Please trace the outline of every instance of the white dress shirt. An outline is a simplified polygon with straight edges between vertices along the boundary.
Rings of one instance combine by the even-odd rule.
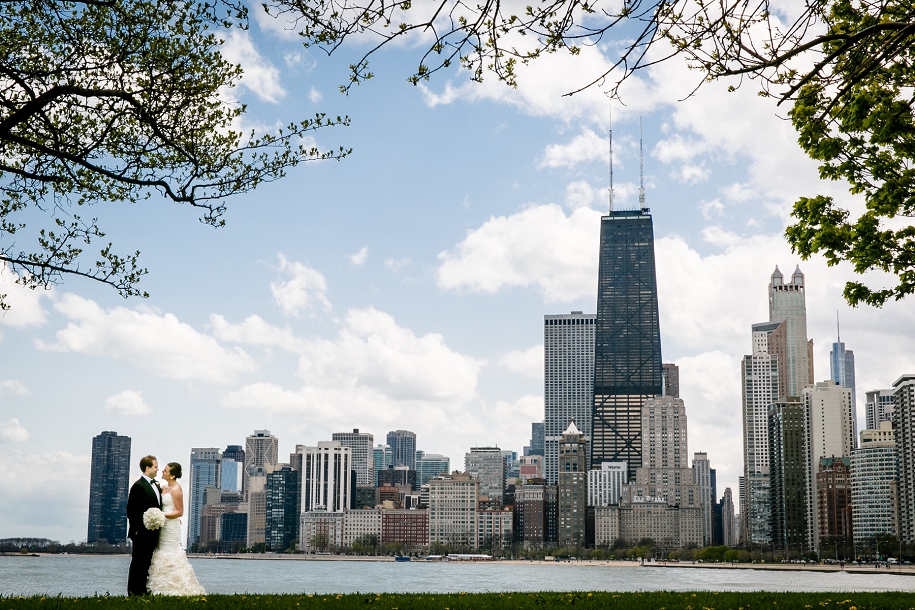
[[[149,477],[144,474],[142,478],[146,479],[152,488],[160,504],[162,501],[159,489],[153,482],[153,479]]]

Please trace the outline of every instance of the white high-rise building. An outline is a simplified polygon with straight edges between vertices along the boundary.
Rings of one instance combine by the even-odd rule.
[[[588,496],[587,505],[591,507],[599,507],[619,504],[622,493],[623,486],[628,480],[628,471],[626,462],[602,462],[599,469],[588,470],[587,492]]]
[[[743,523],[748,542],[759,544],[771,543],[770,508],[768,409],[779,397],[779,381],[778,358],[774,353],[770,353],[770,338],[774,332],[784,333],[784,321],[753,324],[751,328],[752,354],[744,356],[741,369],[744,474],[740,500]]]
[[[350,472],[352,468],[352,450],[335,441],[322,441],[315,447],[297,446],[297,453],[302,453],[302,496],[301,509],[303,513],[313,511],[325,511],[329,513],[340,513],[350,508],[351,500]]]
[[[694,483],[699,486],[702,526],[703,546],[710,546],[713,540],[714,508],[716,501],[712,487],[710,462],[706,452],[695,452],[692,464]]]
[[[465,546],[472,547],[476,545],[478,536],[479,482],[468,474],[455,472],[449,475],[442,475],[429,480],[429,525],[430,529],[429,544],[441,543],[456,547]]]
[[[856,544],[869,544],[885,535],[897,535],[895,488],[898,471],[896,443],[891,422],[883,421],[877,430],[862,430],[860,447],[851,452],[851,474],[852,531]]]
[[[801,400],[806,412],[808,461],[807,469],[808,503],[808,539],[814,543],[814,548],[819,548],[817,540],[820,529],[818,525],[818,513],[814,499],[820,497],[816,488],[816,475],[821,458],[840,457],[850,457],[852,449],[856,446],[854,418],[851,390],[837,385],[834,381],[830,380],[805,387],[801,393]]]
[[[595,314],[584,314],[578,310],[569,314],[544,316],[544,397],[545,401],[543,473],[548,483],[555,485],[558,479],[558,447],[563,433],[572,420],[583,435],[588,451],[588,461],[590,465],[590,447],[593,407]]]
[[[369,433],[361,433],[357,427],[350,433],[332,433],[332,440],[338,442],[342,445],[351,449],[352,457],[352,468],[356,472],[357,486],[368,487],[375,485],[375,473],[373,445],[373,435]]]
[[[865,406],[866,416],[866,429],[871,430],[878,429],[880,422],[887,421],[892,421],[895,404],[895,395],[893,389],[880,389],[866,392],[866,402]]]

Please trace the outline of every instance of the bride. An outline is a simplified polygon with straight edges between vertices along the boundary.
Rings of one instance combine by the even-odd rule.
[[[166,523],[161,529],[158,545],[153,554],[149,572],[148,585],[149,591],[155,595],[176,595],[180,596],[203,595],[205,591],[198,581],[184,551],[180,548],[181,528],[179,519],[184,513],[182,488],[177,481],[182,475],[181,464],[172,461],[163,469],[162,476],[167,485],[162,491],[162,509],[166,518]]]

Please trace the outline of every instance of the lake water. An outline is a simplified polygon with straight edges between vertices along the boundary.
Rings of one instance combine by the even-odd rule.
[[[915,576],[897,575],[887,573],[861,574],[840,572],[774,571],[739,569],[699,569],[648,567],[624,567],[588,563],[524,564],[486,563],[475,564],[455,563],[265,560],[241,560],[206,558],[193,558],[191,562],[202,585],[211,593],[306,593],[485,592],[563,590],[648,591],[652,590],[783,591],[876,591],[899,590],[915,592]],[[0,595],[60,594],[64,596],[125,595],[129,557],[91,556],[43,556],[39,557],[0,557]]]

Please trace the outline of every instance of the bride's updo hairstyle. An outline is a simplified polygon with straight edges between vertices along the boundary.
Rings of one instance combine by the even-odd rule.
[[[176,478],[174,479],[180,479],[182,475],[182,468],[180,464],[176,462],[172,462],[167,464],[168,465],[170,474]]]

